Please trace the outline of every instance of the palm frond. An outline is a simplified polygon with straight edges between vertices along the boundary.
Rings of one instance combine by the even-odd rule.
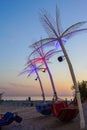
[[[56,5],[56,22],[58,34],[60,36],[62,33],[61,21],[60,20],[60,15],[58,7]]]
[[[59,52],[61,52],[61,50],[51,49],[53,50],[51,50],[45,54],[46,59],[49,59],[50,58],[55,54]]]
[[[62,33],[62,37],[65,37],[63,36],[68,34],[66,33],[70,33],[76,30],[86,23],[87,23],[86,21],[82,21],[84,22],[79,22],[75,24],[74,24],[68,28]]]
[[[56,24],[53,18],[49,15],[48,16],[48,12],[43,10],[40,16],[40,20],[46,32],[48,33],[49,37],[54,37],[58,35],[57,32]]]
[[[62,36],[67,39],[68,39],[76,35],[76,34],[80,34],[84,32],[85,33],[86,32],[87,34],[87,28],[83,29],[75,30],[64,35]]]
[[[42,63],[40,62],[42,62],[42,58],[41,57],[39,58],[32,59],[32,64]],[[30,66],[31,66],[31,64],[28,60],[27,62],[27,65]]]
[[[37,46],[37,49],[36,50],[38,49],[38,47],[40,47],[41,46],[41,42],[43,43],[43,48],[46,47],[47,45],[50,46],[50,44],[52,44],[52,42],[55,42],[57,40],[57,38],[53,38],[53,37],[52,38],[44,38],[44,39],[42,39],[32,44],[30,47],[34,48],[34,46]],[[48,44],[49,43],[49,44]],[[45,45],[46,45],[46,46]]]
[[[32,70],[26,69],[28,70],[24,69],[23,71],[19,73],[19,76],[24,74],[28,74],[26,73],[31,74],[32,72]]]

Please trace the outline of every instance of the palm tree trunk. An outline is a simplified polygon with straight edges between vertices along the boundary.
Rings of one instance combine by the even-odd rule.
[[[79,110],[80,118],[80,128],[85,128],[85,121],[83,111],[81,100],[80,95],[79,89],[77,83],[76,78],[74,73],[73,68],[67,53],[65,48],[63,44],[61,39],[58,38],[58,40],[59,42],[65,57],[68,64],[71,75],[73,82],[73,83],[75,87],[77,100]]]
[[[55,87],[51,73],[47,64],[45,60],[44,59],[44,63],[48,72],[52,86],[54,94],[54,98],[56,99],[53,100],[57,100],[58,99]]]
[[[45,96],[42,84],[41,80],[37,71],[35,71],[38,78],[41,89],[43,100],[44,102],[45,100]]]

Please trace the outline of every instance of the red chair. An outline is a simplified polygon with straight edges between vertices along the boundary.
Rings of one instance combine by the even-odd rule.
[[[79,111],[78,112],[78,107],[73,105],[72,103],[72,105],[68,105],[67,102],[61,101],[56,101],[51,104],[51,109],[53,116],[57,118],[61,121],[64,122],[68,122],[75,118],[77,115]]]

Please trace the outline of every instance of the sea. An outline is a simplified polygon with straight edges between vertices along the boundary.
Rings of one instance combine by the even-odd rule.
[[[28,100],[29,98],[29,96],[7,96],[3,95],[2,99],[5,100],[20,100],[18,101],[24,100]],[[64,95],[57,97],[64,100],[66,100],[64,99],[71,100],[73,99],[73,96],[72,95],[68,96],[62,96]],[[30,97],[32,101],[42,100],[42,97],[40,96],[30,96]],[[47,96],[45,97],[47,101],[48,99],[48,101],[53,99],[53,97],[51,96]]]

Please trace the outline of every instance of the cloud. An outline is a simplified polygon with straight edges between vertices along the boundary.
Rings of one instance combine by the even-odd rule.
[[[20,95],[30,95],[31,93],[31,95],[39,92],[33,91],[35,90],[35,86],[29,85],[31,86],[22,84],[18,83],[10,82],[5,83],[7,82],[4,83],[4,81],[1,85],[0,83],[0,93],[4,92],[4,95],[8,95],[12,96],[10,95],[14,96],[17,95],[15,96]]]
[[[20,84],[12,82],[6,82],[8,83],[4,82],[0,82],[0,92],[2,92],[6,91],[4,92],[14,90],[16,87],[18,90],[22,88],[26,88],[26,89],[30,87],[31,89],[31,86],[27,85]]]
[[[11,86],[16,87],[30,87],[27,85],[25,85],[12,82],[7,83]]]
[[[21,87],[19,86],[23,87],[24,85],[11,82],[7,83],[11,86],[16,87]]]

